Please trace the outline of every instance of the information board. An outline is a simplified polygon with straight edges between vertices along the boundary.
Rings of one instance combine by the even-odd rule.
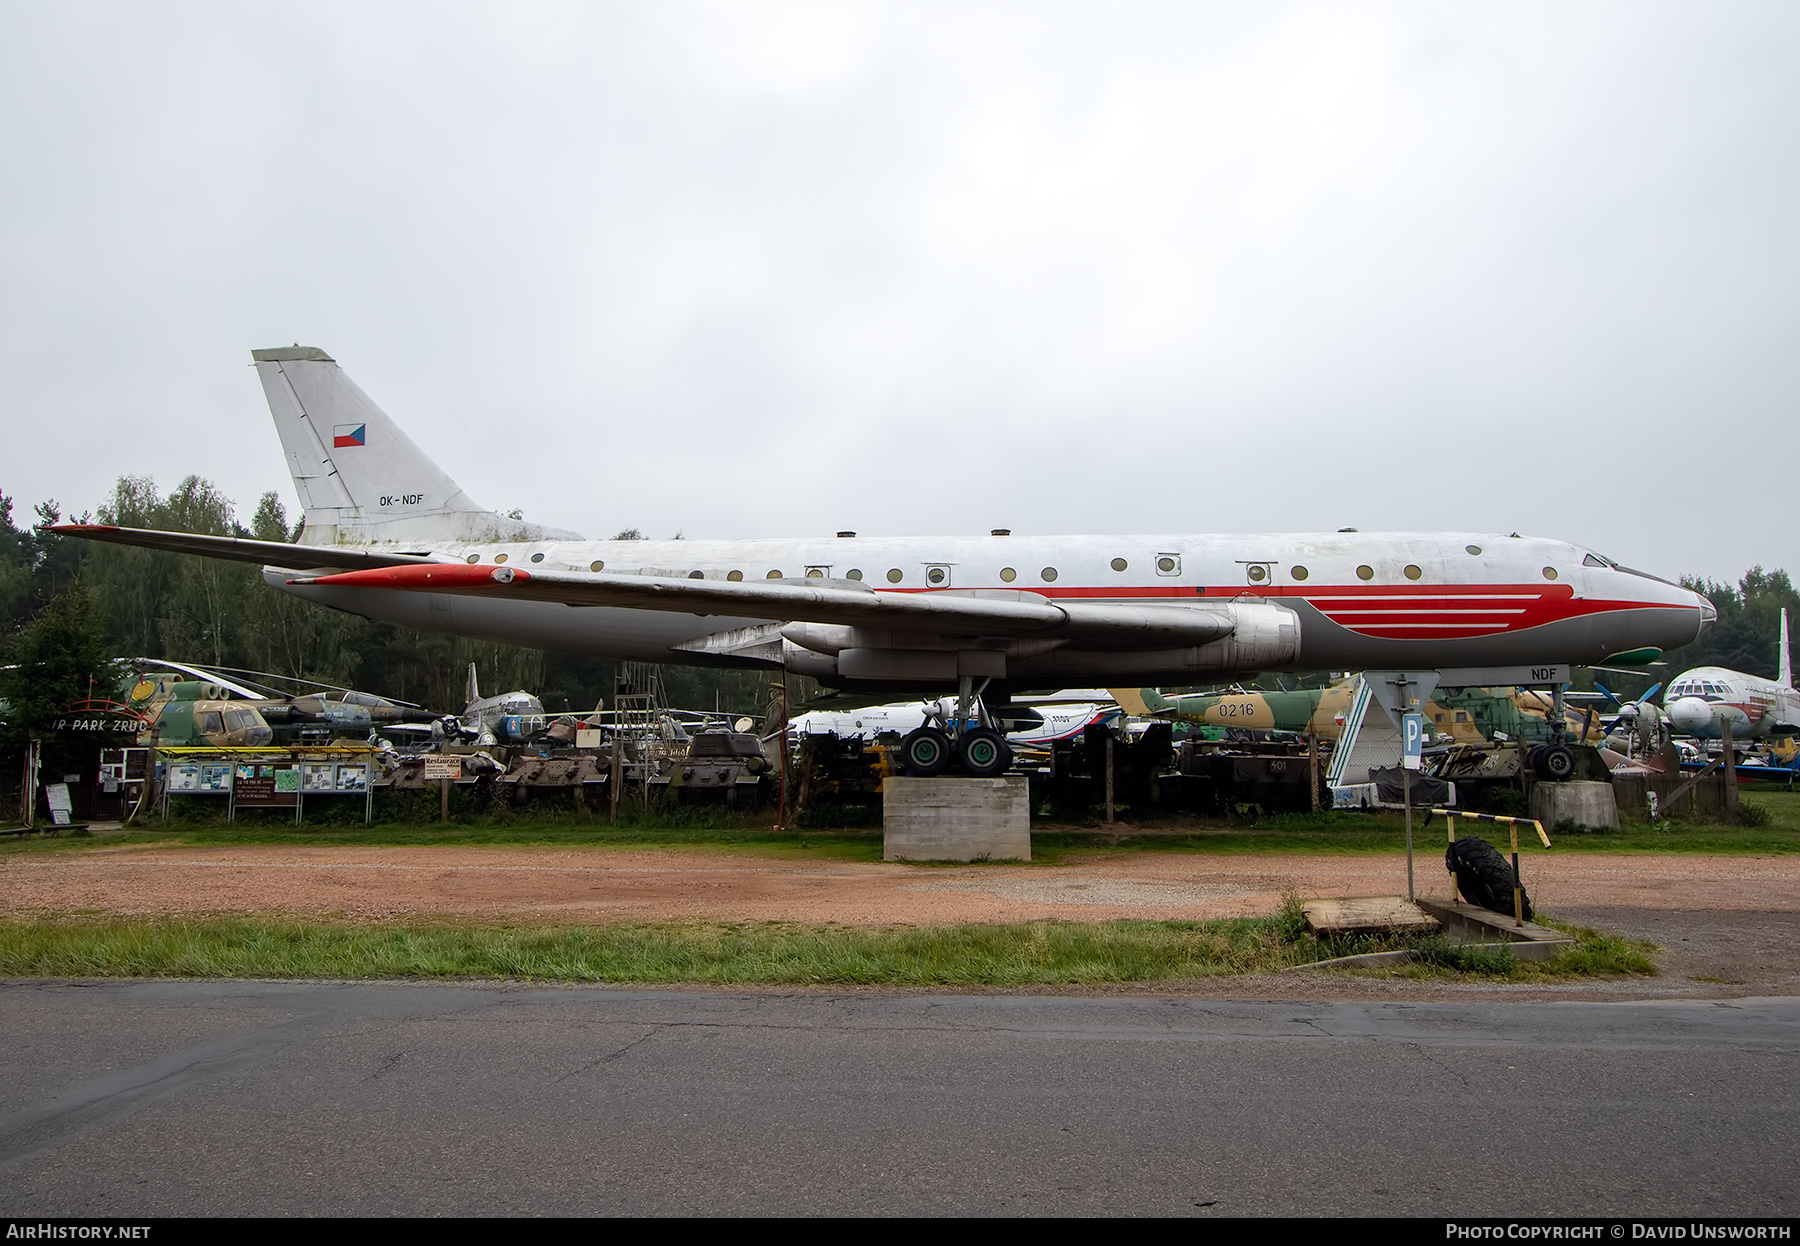
[[[325,794],[364,794],[368,787],[368,763],[303,762],[301,766],[301,790],[304,795]]]
[[[235,767],[234,788],[234,803],[240,807],[293,807],[298,803],[301,781],[299,764],[291,763],[240,763]]]
[[[168,766],[166,788],[169,793],[178,794],[225,795],[231,792],[232,766],[228,764],[176,763]]]

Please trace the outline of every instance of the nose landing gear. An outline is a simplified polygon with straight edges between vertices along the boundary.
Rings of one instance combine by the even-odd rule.
[[[1573,777],[1577,768],[1577,758],[1566,742],[1567,725],[1563,695],[1566,685],[1558,683],[1553,689],[1551,710],[1547,716],[1550,735],[1550,741],[1533,749],[1527,759],[1540,778],[1554,782],[1566,781]]]

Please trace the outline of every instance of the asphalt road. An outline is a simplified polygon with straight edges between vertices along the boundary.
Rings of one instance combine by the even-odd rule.
[[[1800,1094],[1795,1087],[1800,999],[1639,1003],[1240,1003],[1192,999],[696,993],[467,985],[141,982],[108,984],[0,983],[0,1215],[813,1213],[1793,1215],[1800,1212]]]

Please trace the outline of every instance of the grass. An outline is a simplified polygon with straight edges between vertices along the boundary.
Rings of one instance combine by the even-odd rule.
[[[737,812],[714,807],[625,810],[616,826],[595,812],[529,807],[458,815],[452,822],[421,821],[294,826],[287,815],[247,814],[236,824],[151,821],[142,829],[77,838],[8,838],[0,842],[0,861],[17,854],[62,853],[148,843],[199,845],[505,846],[560,848],[662,848],[735,852],[764,857],[880,861],[880,828],[860,825],[867,810],[849,808],[835,826],[828,810],[812,809],[800,828],[772,831],[773,811]],[[1403,819],[1394,813],[1329,812],[1218,818],[1168,815],[1133,823],[1034,824],[1033,864],[1053,866],[1074,856],[1120,852],[1366,854],[1396,852],[1404,846]],[[1554,851],[1582,853],[1684,853],[1764,855],[1800,852],[1800,793],[1769,786],[1741,793],[1755,826],[1672,818],[1654,825],[1636,820],[1606,834],[1552,833]],[[1414,817],[1414,850],[1429,855],[1442,852],[1444,820]],[[1506,828],[1463,822],[1458,829],[1503,844]],[[1527,827],[1521,840],[1530,855],[1544,851]]]
[[[430,924],[355,924],[238,917],[135,918],[80,914],[0,922],[0,976],[22,978],[180,977],[184,978],[515,979],[571,982],[1006,987],[1169,982],[1271,971],[1362,952],[1413,947],[1417,960],[1394,973],[1526,979],[1656,972],[1646,956],[1608,935],[1582,930],[1582,944],[1555,961],[1519,966],[1508,953],[1471,952],[1436,939],[1317,939],[1305,933],[1297,899],[1272,918],[1196,922],[1040,922],[879,928],[815,927],[781,923],[674,924],[585,927]]]
[[[0,861],[10,854],[76,852],[154,844],[253,846],[438,846],[572,848],[652,848],[736,852],[779,858],[827,858],[880,861],[882,846],[880,831],[772,831],[768,828],[645,823],[615,827],[605,825],[520,824],[516,825],[396,824],[331,828],[296,828],[292,825],[189,826],[151,821],[144,829],[97,833],[86,838],[12,839],[0,845]]]

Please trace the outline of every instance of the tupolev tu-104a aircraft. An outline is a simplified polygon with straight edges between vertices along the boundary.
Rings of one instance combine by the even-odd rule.
[[[1195,535],[930,537],[644,541],[594,541],[500,516],[477,505],[321,350],[300,346],[252,352],[305,514],[297,544],[87,525],[58,525],[59,533],[262,564],[269,585],[331,607],[407,626],[541,648],[652,662],[752,666],[791,671],[848,691],[881,693],[949,690],[1000,710],[1013,690],[1067,686],[1188,684],[1234,674],[1285,669],[1438,669],[1504,664],[1643,662],[1695,638],[1715,615],[1706,597],[1562,541],[1465,533],[1374,533]],[[1008,760],[1001,735],[980,727],[954,742],[966,770],[996,774]],[[949,762],[952,742],[933,727],[908,737],[903,756],[915,773],[937,773]]]

